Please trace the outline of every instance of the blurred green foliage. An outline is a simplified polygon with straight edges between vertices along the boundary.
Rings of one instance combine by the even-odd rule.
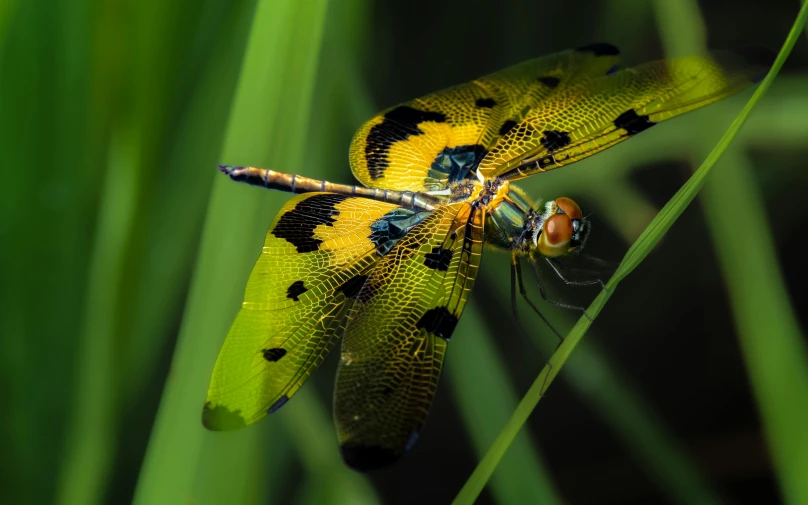
[[[708,47],[780,46],[799,7],[793,0],[762,3],[706,2],[599,2],[404,2],[257,0],[172,1],[6,0],[0,3],[0,168],[0,390],[6,403],[0,418],[0,503],[144,503],[445,503],[452,500],[503,426],[556,343],[539,321],[524,312],[527,340],[511,322],[505,256],[489,251],[468,312],[458,327],[430,421],[416,450],[396,467],[367,478],[342,468],[329,416],[333,359],[285,409],[256,426],[233,434],[210,434],[200,426],[199,414],[213,361],[238,304],[271,215],[288,196],[235,184],[216,174],[215,163],[249,163],[341,182],[350,181],[346,152],[353,130],[376,110],[534,56],[603,38],[621,46],[628,64]],[[806,375],[804,332],[808,273],[799,246],[806,213],[805,141],[808,136],[808,52],[802,43],[707,182],[700,208],[687,211],[662,245],[620,286],[585,342],[571,357],[557,383],[496,471],[480,503],[803,503],[806,434],[798,422],[808,414],[803,390],[782,383]],[[589,246],[599,256],[618,259],[709,150],[739,111],[748,94],[686,116],[572,168],[530,179],[523,187],[535,197],[565,195],[584,201],[598,227]],[[569,329],[568,314],[545,308],[556,326]],[[593,292],[560,293],[589,302]]]

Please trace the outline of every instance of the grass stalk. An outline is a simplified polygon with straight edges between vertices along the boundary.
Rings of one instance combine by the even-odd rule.
[[[455,331],[463,337],[452,342],[452,349],[446,363],[446,370],[459,410],[475,451],[481,458],[510,413],[517,406],[518,398],[505,364],[494,343],[494,328],[486,324],[487,320],[481,316],[480,302],[473,299]],[[527,432],[520,432],[513,450],[509,451],[492,477],[491,491],[497,502],[502,505],[532,503],[551,505],[563,502],[542,462],[535,442]],[[499,286],[501,282],[485,282],[484,286]],[[503,308],[503,313],[508,314],[507,309]]]
[[[219,459],[207,452],[206,464],[227,464],[234,456],[244,465],[255,459],[250,451],[263,452],[257,440],[259,429],[245,430],[236,434],[212,434],[205,431],[200,422],[200,413],[215,357],[241,300],[243,285],[270,217],[265,190],[251,190],[220,176],[215,182],[202,237],[200,253],[174,357],[136,492],[135,504],[171,504],[187,502],[192,495],[193,482],[203,445],[209,437],[248,438],[241,451]],[[227,162],[282,167],[298,165],[302,157],[326,7],[325,0],[308,2],[260,0],[256,7],[245,57],[230,116],[222,156]],[[231,482],[220,482],[221,487],[231,487]],[[237,481],[230,490],[238,494]]]
[[[735,137],[755,106],[771,85],[801,33],[808,15],[807,2],[800,11],[771,69],[730,127],[700,167],[665,206],[630,248],[617,270],[606,286],[587,309],[588,317],[582,316],[567,336],[536,379],[487,453],[456,497],[453,504],[470,504],[475,501],[514,438],[585,333],[613,293],[618,283],[639,265],[695,197],[703,185],[707,175]]]
[[[730,149],[704,188],[703,199],[705,214],[726,284],[739,341],[753,392],[759,408],[764,432],[785,503],[794,505],[808,502],[808,417],[808,347],[791,304],[778,261],[762,200],[753,177],[751,161],[737,149]]]

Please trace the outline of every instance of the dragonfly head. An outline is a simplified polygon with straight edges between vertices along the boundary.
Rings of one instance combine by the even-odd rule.
[[[535,237],[535,247],[541,255],[551,258],[574,254],[583,248],[591,228],[590,223],[583,216],[579,206],[570,198],[562,197],[545,203],[542,213],[541,227]]]

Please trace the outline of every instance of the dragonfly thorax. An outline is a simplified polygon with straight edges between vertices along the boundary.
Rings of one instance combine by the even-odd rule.
[[[579,207],[572,199],[563,197],[540,204],[533,205],[522,190],[506,183],[498,187],[494,197],[487,201],[485,231],[486,241],[492,245],[505,249],[519,251],[525,254],[536,253],[549,258],[569,255],[581,250],[589,234],[590,224],[583,216]]]

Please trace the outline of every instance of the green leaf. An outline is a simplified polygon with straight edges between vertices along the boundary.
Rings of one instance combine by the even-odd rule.
[[[274,200],[268,192],[235,184],[224,176],[216,178],[209,207],[198,260],[175,353],[136,492],[135,504],[186,503],[192,496],[194,478],[205,441],[217,436],[231,438],[233,443],[218,444],[218,450],[206,450],[204,465],[241,466],[240,478],[218,481],[219,491],[229,488],[230,503],[240,503],[257,498],[247,485],[254,472],[257,455],[265,451],[258,436],[260,429],[250,429],[231,434],[216,434],[205,431],[201,424],[200,415],[213,363],[241,300],[244,281],[255,258],[271,215],[269,201]],[[311,99],[326,9],[326,1],[262,0],[257,4],[245,57],[229,121],[222,157],[227,163],[285,167],[300,166],[309,119]],[[217,170],[213,165],[199,170]]]

